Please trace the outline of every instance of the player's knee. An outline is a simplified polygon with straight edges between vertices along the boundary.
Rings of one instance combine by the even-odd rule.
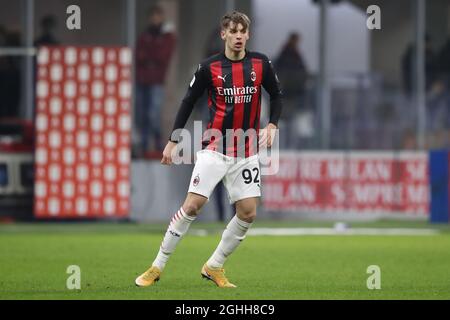
[[[251,222],[250,223],[254,221],[256,218],[256,210],[251,212],[247,215],[246,219],[247,217],[247,222]]]
[[[242,210],[238,215],[238,217],[242,220],[246,222],[251,223],[256,219],[256,210]]]
[[[187,215],[192,216],[196,216],[199,212],[202,206],[199,204],[195,202],[188,202],[183,205],[183,209]]]
[[[249,223],[253,222],[255,220],[256,216],[257,208],[257,204],[253,201],[244,201],[240,202],[236,205],[237,215],[240,219]]]

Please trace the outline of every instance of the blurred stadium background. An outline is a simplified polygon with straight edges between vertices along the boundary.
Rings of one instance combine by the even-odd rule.
[[[270,246],[265,235],[276,232],[296,238],[295,243],[302,247],[301,233],[314,246],[313,234],[393,234],[406,234],[404,239],[381,244],[384,249],[396,244],[386,261],[399,268],[410,266],[399,264],[395,256],[408,249],[412,256],[428,254],[428,261],[434,261],[428,271],[434,275],[412,290],[406,279],[400,288],[418,298],[422,289],[436,289],[437,297],[449,297],[450,257],[448,252],[450,112],[450,3],[446,0],[347,0],[226,0],[159,1],[139,0],[24,0],[16,1],[0,0],[0,188],[0,232],[4,272],[21,269],[20,253],[34,257],[58,251],[56,238],[63,242],[64,234],[76,235],[80,260],[90,262],[81,252],[91,244],[92,255],[96,255],[95,240],[86,242],[85,234],[109,233],[111,242],[116,235],[136,236],[135,251],[148,252],[146,257],[139,256],[139,265],[122,262],[121,269],[138,273],[156,250],[168,219],[184,199],[192,169],[192,165],[160,166],[161,148],[170,132],[176,111],[199,61],[219,48],[218,23],[225,12],[235,9],[248,13],[252,21],[249,49],[266,53],[275,64],[285,95],[285,104],[280,125],[280,171],[275,175],[263,177],[263,196],[254,233],[249,242],[257,246]],[[188,246],[205,234],[217,241],[224,224],[233,214],[224,191],[220,188],[202,211]],[[140,105],[145,78],[153,76],[150,70],[161,73],[163,80],[152,83],[161,93],[160,115],[151,123],[143,123]],[[5,284],[2,298],[27,298],[20,279],[2,277]],[[298,290],[307,287],[317,294],[280,295],[275,297],[352,298],[351,287],[342,295],[325,294],[308,282],[299,282]],[[370,30],[366,24],[370,4],[381,8],[381,29]],[[156,32],[149,26],[149,8],[155,5],[163,10],[162,28]],[[73,12],[66,11],[73,4],[81,9],[81,29],[70,30],[66,25]],[[166,44],[145,44],[144,33],[161,32],[171,37]],[[49,281],[34,284],[46,288],[38,297],[59,297]],[[342,240],[326,237],[318,242],[339,251]],[[194,119],[203,119],[205,105],[201,100],[187,127],[192,128]],[[358,279],[342,277],[343,284],[364,282],[365,268]],[[151,133],[158,124],[160,129],[147,144],[144,132]],[[41,263],[43,268],[60,270],[49,261]],[[377,240],[368,237],[367,247],[377,248]],[[155,234],[150,246],[142,232]],[[262,119],[267,122],[267,104],[264,100]],[[294,246],[286,254],[292,256],[302,251]],[[382,297],[409,298],[393,292]],[[170,291],[163,298],[184,296]],[[61,253],[61,264],[73,260]],[[435,234],[428,240],[420,240],[424,234]],[[347,249],[357,255],[360,249],[351,247]],[[370,264],[360,257],[361,268]],[[153,62],[153,69],[141,70]],[[243,297],[259,298],[249,293]]]

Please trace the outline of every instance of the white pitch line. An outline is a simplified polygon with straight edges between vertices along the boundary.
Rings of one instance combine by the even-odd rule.
[[[253,228],[248,231],[247,235],[258,235],[281,236],[306,235],[394,235],[398,236],[411,235],[415,235],[426,236],[439,234],[439,230],[432,229],[399,228],[350,228],[343,230],[338,230],[331,228]]]

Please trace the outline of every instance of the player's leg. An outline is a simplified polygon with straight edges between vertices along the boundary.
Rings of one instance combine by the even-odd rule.
[[[235,287],[225,278],[224,273],[223,266],[228,257],[233,253],[245,237],[248,230],[251,226],[256,216],[256,212],[260,194],[259,165],[257,157],[246,160],[241,163],[236,164],[224,178],[224,182],[227,188],[231,202],[236,204],[236,215],[231,219],[222,235],[221,241],[212,255],[202,268],[202,275],[207,277],[212,280],[220,287]]]
[[[188,193],[186,198],[182,206],[172,218],[160,247],[158,254],[152,265],[158,267],[162,272],[170,256],[174,251],[178,243],[188,230],[190,226],[205,203],[207,202],[208,198],[198,194],[192,193]]]
[[[180,240],[187,231],[190,225],[202,207],[208,200],[217,183],[221,181],[227,171],[227,166],[220,162],[221,157],[217,158],[215,154],[203,150],[197,153],[197,161],[193,171],[187,197],[182,206],[172,218],[160,247],[158,254],[150,269],[136,279],[135,283],[139,286],[147,286],[152,284],[158,280],[171,254]]]
[[[245,237],[247,232],[256,216],[256,210],[259,198],[248,198],[237,201],[236,206],[237,213],[228,224],[222,235],[220,243],[212,255],[202,268],[202,275],[207,278],[214,281],[219,287],[235,287],[225,276],[223,266],[228,257],[233,253]]]
[[[246,198],[236,202],[236,215],[231,219],[223,233],[222,238],[216,250],[207,262],[207,265],[213,268],[222,268],[227,258],[237,247],[245,237],[248,230],[251,226],[256,216],[256,211],[259,198]]]
[[[138,286],[148,286],[159,280],[160,277],[170,256],[175,250],[176,247],[179,242],[187,232],[191,224],[195,219],[202,207],[207,202],[208,198],[201,195],[189,192],[183,204],[177,212],[172,218],[170,222],[162,242],[158,253],[150,268],[145,272],[135,279],[135,284]]]

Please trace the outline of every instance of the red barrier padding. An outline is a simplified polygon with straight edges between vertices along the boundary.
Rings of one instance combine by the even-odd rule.
[[[123,217],[128,215],[130,190],[129,175],[130,166],[131,52],[128,47],[58,47],[44,47],[39,50],[37,61],[36,107],[35,196],[34,215],[39,218]]]

